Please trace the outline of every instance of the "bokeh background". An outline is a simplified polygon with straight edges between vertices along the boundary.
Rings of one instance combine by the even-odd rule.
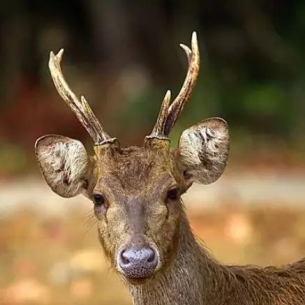
[[[91,203],[82,197],[66,200],[54,195],[41,178],[35,162],[33,146],[36,139],[43,134],[56,133],[80,139],[91,150],[92,142],[84,129],[57,94],[50,77],[47,65],[49,52],[65,48],[63,68],[67,80],[76,93],[85,95],[108,133],[119,138],[123,145],[141,145],[144,136],[150,133],[166,90],[171,88],[173,95],[178,93],[186,73],[187,63],[184,52],[179,48],[179,43],[189,44],[192,31],[197,30],[201,53],[201,73],[191,101],[186,107],[172,135],[172,144],[176,144],[182,130],[209,116],[221,116],[229,122],[231,135],[231,153],[227,169],[223,177],[211,186],[194,185],[184,198],[194,232],[206,242],[207,246],[217,259],[224,263],[248,263],[261,265],[284,264],[302,257],[305,253],[305,54],[305,2],[301,0],[213,0],[163,1],[35,0],[12,0],[0,2],[0,296],[0,305],[29,304],[64,305],[77,304],[131,304],[130,297],[103,257],[97,239]]]

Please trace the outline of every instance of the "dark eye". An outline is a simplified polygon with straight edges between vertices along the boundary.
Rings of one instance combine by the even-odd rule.
[[[99,206],[104,204],[105,201],[103,196],[99,194],[94,194],[92,198],[95,205]]]
[[[176,186],[175,188],[170,189],[167,194],[167,200],[177,200],[179,197],[179,190]]]

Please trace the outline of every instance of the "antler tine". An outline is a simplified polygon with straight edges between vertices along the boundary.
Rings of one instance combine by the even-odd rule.
[[[171,92],[172,91],[168,90],[165,95],[165,96],[161,105],[160,111],[158,116],[157,121],[155,125],[151,134],[152,135],[147,136],[147,138],[155,138],[164,139],[167,137],[164,135],[164,131],[168,113],[169,108],[170,104],[171,96]]]
[[[191,42],[191,49],[184,44],[180,44],[180,46],[185,52],[187,56],[189,65],[187,74],[185,80],[181,89],[178,95],[169,108],[167,119],[165,124],[164,135],[168,136],[183,109],[185,104],[187,103],[189,99],[196,82],[199,72],[200,61],[200,57],[196,32],[193,32]]]
[[[61,62],[64,50],[61,49],[56,56],[53,52],[50,53],[49,66],[50,72],[55,86],[59,94],[65,102],[77,117],[78,119],[93,139],[97,145],[107,142],[113,142],[114,138],[111,138],[103,129],[100,123],[94,114],[88,103],[82,95],[80,101],[78,98],[73,92],[68,85],[63,75],[60,64]]]

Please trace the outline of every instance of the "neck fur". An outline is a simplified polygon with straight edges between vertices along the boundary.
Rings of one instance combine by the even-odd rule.
[[[179,241],[170,266],[158,272],[154,279],[142,285],[134,286],[129,284],[129,288],[135,305],[212,305],[231,305],[242,304],[246,305],[277,304],[282,304],[305,305],[305,300],[304,292],[305,274],[304,268],[305,262],[305,258],[299,261],[279,269],[274,267],[264,268],[260,268],[248,266],[227,266],[219,264],[209,256],[208,252],[197,243],[188,222],[184,214],[180,227]]]
[[[193,305],[203,305],[207,304],[207,300],[211,300],[211,298],[216,291],[217,285],[214,278],[225,278],[225,270],[211,259],[206,251],[197,244],[193,235],[185,215],[181,223],[178,247],[172,262],[170,266],[157,274],[153,281],[149,281],[143,285],[135,286],[130,285],[129,288],[135,305],[180,305],[184,304]]]

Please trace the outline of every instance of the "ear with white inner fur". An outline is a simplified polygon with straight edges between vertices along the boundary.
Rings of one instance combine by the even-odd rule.
[[[58,135],[47,135],[40,138],[36,141],[35,148],[36,158],[42,173],[47,183],[55,193],[63,197],[69,198],[85,192],[88,185],[88,179],[91,174],[90,158],[88,156],[83,144],[79,141],[66,137]]]
[[[217,180],[222,174],[225,168],[227,162],[229,151],[229,135],[227,122],[220,118],[209,118],[183,131],[179,141],[178,150],[178,161],[181,165],[185,173],[185,176],[189,178],[192,182],[196,182],[204,184],[209,184]]]

